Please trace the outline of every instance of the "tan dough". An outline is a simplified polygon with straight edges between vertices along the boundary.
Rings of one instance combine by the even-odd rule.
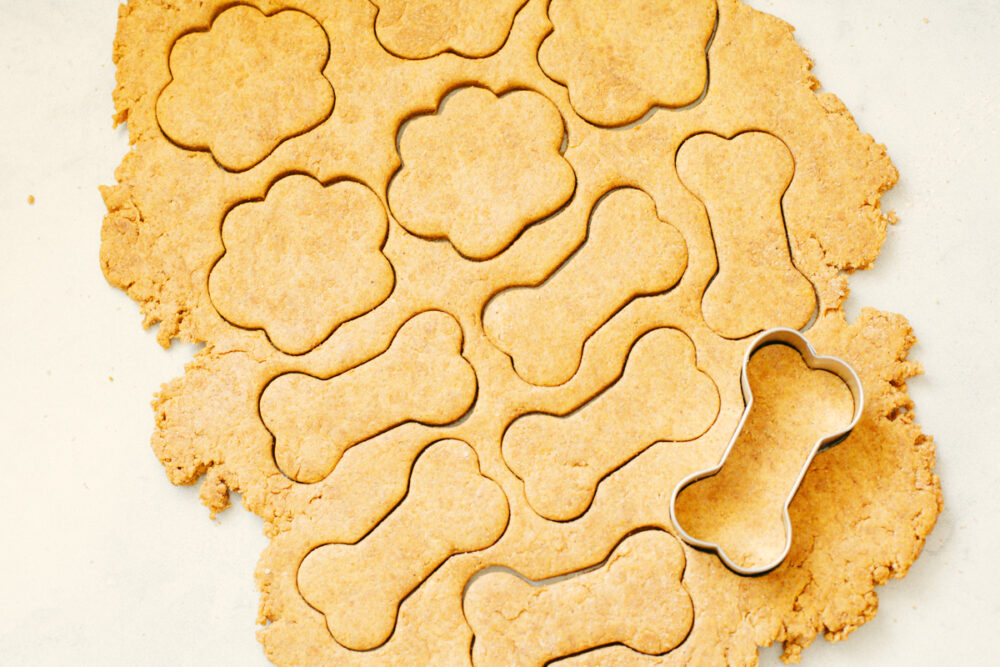
[[[427,238],[447,238],[461,254],[474,259],[487,259],[503,251],[528,225],[546,218],[570,198],[575,180],[572,169],[559,152],[563,137],[563,123],[556,107],[542,96],[528,91],[516,91],[499,98],[488,90],[472,87],[455,91],[437,115],[418,117],[402,129],[399,141],[403,167],[390,184],[388,197],[394,216],[408,231]]]
[[[932,440],[919,429],[905,383],[921,369],[905,357],[916,340],[903,317],[867,310],[849,323],[842,312],[850,272],[872,266],[891,220],[878,201],[898,177],[883,148],[860,131],[841,102],[819,88],[788,24],[732,0],[606,4],[558,1],[406,3],[413,15],[380,3],[316,0],[231,7],[222,0],[131,0],[121,8],[116,43],[115,119],[128,122],[131,147],[105,196],[100,263],[110,283],[127,291],[165,346],[174,338],[206,345],[156,396],[153,449],[174,484],[202,483],[201,498],[213,514],[227,507],[232,492],[263,521],[269,544],[259,561],[261,643],[278,667],[471,665],[476,650],[522,641],[516,660],[561,660],[560,665],[753,665],[758,647],[778,641],[794,661],[818,634],[841,640],[876,614],[878,585],[908,572],[942,506]],[[714,554],[676,546],[668,500],[682,478],[717,464],[744,410],[739,381],[747,331],[785,323],[800,327],[818,353],[842,357],[858,371],[868,400],[852,436],[814,459],[788,511],[795,531],[787,559],[764,577],[739,577]],[[670,553],[649,567],[617,569],[608,555],[643,535]],[[655,614],[666,598],[645,591],[655,572],[680,605],[675,619]],[[470,598],[478,582],[495,582],[504,616]],[[527,594],[510,572],[543,585],[552,607]],[[765,281],[724,287],[727,304],[714,293],[734,276],[765,276]],[[587,464],[580,477],[551,472],[569,461]],[[718,167],[707,184],[699,175],[710,156]],[[689,595],[693,622],[682,612]]]
[[[354,181],[341,181],[325,187],[307,176],[291,175],[272,185],[263,202],[243,202],[227,213],[222,225],[222,238],[227,250],[210,272],[209,289],[214,305],[226,319],[239,326],[265,329],[271,342],[280,350],[294,354],[305,353],[323,341],[343,322],[370,311],[387,298],[395,282],[392,267],[381,251],[388,228],[387,216],[378,198],[366,187]],[[316,299],[325,304],[324,313],[318,317],[313,312]]]
[[[472,664],[476,667],[540,667],[550,660],[607,644],[618,643],[646,654],[663,654],[678,645],[688,635],[694,615],[691,600],[681,582],[684,566],[683,551],[675,538],[661,531],[645,530],[624,539],[598,568],[550,583],[529,582],[512,573],[501,571],[487,571],[471,581],[465,597],[464,610],[475,635]]]
[[[298,570],[299,587],[307,601],[325,614],[333,637],[343,645],[356,650],[369,650],[385,642],[394,628],[398,606],[402,599],[452,554],[483,549],[496,541],[505,529],[509,515],[505,497],[495,482],[481,476],[473,450],[460,441],[444,441],[433,445],[415,462],[407,496],[389,517],[357,544],[325,544],[310,552]]]
[[[275,458],[278,465],[290,478],[307,483],[320,481],[335,467],[344,451],[358,443],[406,421],[414,420],[430,424],[445,424],[456,420],[468,410],[476,395],[476,378],[473,369],[461,355],[461,330],[450,316],[438,311],[417,315],[400,329],[387,351],[370,361],[325,381],[300,373],[280,375],[267,385],[260,398],[261,419],[275,437]]]
[[[320,74],[330,52],[326,34],[315,20],[300,11],[280,11],[268,17],[249,5],[237,5],[221,13],[206,30],[195,28],[175,43],[170,54],[170,68],[173,79],[157,100],[157,116],[164,133],[181,146],[210,151],[223,168],[244,171],[259,162],[282,141],[313,128],[328,117],[334,105],[334,93],[330,83]]]
[[[710,219],[719,262],[719,272],[705,292],[702,307],[706,323],[719,334],[728,338],[744,338],[769,327],[782,326],[800,328],[806,324],[815,310],[815,295],[809,280],[796,268],[791,260],[780,201],[794,174],[794,161],[786,146],[776,138],[763,132],[747,132],[728,140],[712,134],[699,134],[684,142],[677,154],[678,177],[705,205]]]
[[[676,330],[657,329],[641,337],[631,350],[622,375],[609,389],[565,415],[530,414],[520,417],[509,426],[503,437],[502,454],[510,469],[525,481],[525,494],[534,510],[549,520],[567,520],[575,518],[586,510],[601,479],[658,440],[692,440],[708,430],[718,413],[718,392],[709,377],[697,369],[693,346],[688,338]]]
[[[713,31],[716,14],[715,0],[667,0],[656,2],[645,0],[626,0],[618,2],[590,2],[586,0],[551,0],[547,11],[555,29],[539,49],[539,63],[547,75],[568,87],[574,110],[590,122],[604,126],[623,125],[638,119],[655,106],[680,107],[695,101],[706,88],[708,72],[705,50]]]
[[[817,440],[844,428],[851,420],[854,409],[853,398],[842,380],[831,372],[810,369],[797,351],[785,345],[769,345],[755,352],[748,364],[747,375],[754,402],[742,431],[718,474],[695,482],[678,494],[677,515],[679,525],[695,538],[719,545],[733,562],[744,568],[760,567],[775,561],[786,545],[784,506],[804,464],[811,456]]]
[[[376,25],[376,32],[380,40],[389,51],[403,58],[426,58],[449,50],[467,57],[484,57],[498,50],[506,39],[516,12],[525,4],[526,0],[436,0],[372,0],[379,9]]]
[[[653,201],[640,190],[622,189],[611,192],[599,202],[592,212],[587,240],[574,255],[541,285],[506,290],[489,301],[483,315],[484,331],[496,345],[510,356],[519,375],[530,383],[541,385],[557,385],[569,380],[579,366],[585,342],[602,324],[636,296],[665,291],[677,283],[687,266],[687,252],[684,240],[675,228],[659,219]]]

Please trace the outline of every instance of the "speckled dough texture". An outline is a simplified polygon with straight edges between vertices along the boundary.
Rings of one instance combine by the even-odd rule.
[[[783,641],[785,660],[795,662],[817,635],[841,640],[876,614],[878,585],[908,572],[942,508],[932,440],[917,425],[905,381],[922,370],[906,356],[916,340],[904,317],[866,309],[851,323],[843,315],[850,273],[872,265],[893,219],[878,202],[898,177],[882,146],[861,132],[839,99],[822,92],[788,24],[733,0],[681,3],[625,3],[616,16],[580,0],[477,2],[461,0],[305,0],[234,5],[224,0],[131,0],[121,7],[114,50],[116,122],[127,122],[131,146],[105,196],[100,263],[109,282],[130,294],[165,347],[174,339],[206,343],[180,376],[156,395],[153,447],[173,484],[201,484],[201,499],[213,514],[228,508],[232,491],[263,520],[270,540],[255,572],[261,595],[259,639],[277,666],[362,665],[754,665],[758,647]],[[799,326],[819,354],[841,357],[857,370],[867,396],[861,421],[846,441],[816,455],[788,511],[794,528],[790,554],[763,577],[743,577],[676,538],[668,503],[678,481],[718,463],[743,411],[739,372],[750,334],[777,325]],[[767,471],[788,467],[778,446],[733,463]],[[686,507],[686,521],[714,527],[715,500]],[[778,493],[766,473],[757,487]]]

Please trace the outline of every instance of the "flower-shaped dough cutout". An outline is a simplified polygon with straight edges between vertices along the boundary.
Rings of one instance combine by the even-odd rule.
[[[528,0],[447,0],[443,2],[432,0],[371,0],[379,9],[375,26],[377,38],[386,50],[400,57],[412,59],[423,59],[448,51],[467,57],[481,57],[490,55],[500,49],[506,40],[516,14]]]
[[[292,175],[275,182],[264,199],[243,203],[230,210],[223,221],[222,236],[226,251],[210,272],[209,289],[213,303],[221,315],[235,325],[252,329],[263,329],[272,343],[287,354],[306,353],[327,338],[341,323],[370,311],[387,298],[394,285],[394,271],[381,249],[387,235],[388,219],[380,200],[369,188],[357,182],[345,180],[326,186],[306,175]]]
[[[567,86],[572,106],[586,120],[601,126],[618,126],[637,120],[655,106],[680,107],[696,101],[705,90],[708,74],[706,49],[714,28],[717,12],[715,0],[665,0],[658,2],[631,0],[609,3],[584,0],[552,0],[547,12],[555,29],[542,44],[538,53],[539,64],[550,78]]]
[[[328,118],[333,109],[334,95],[332,86],[322,73],[329,55],[329,43],[326,33],[316,20],[301,11],[283,10],[269,16],[252,7],[239,5],[220,13],[208,30],[188,33],[174,42],[169,61],[172,80],[160,94],[156,107],[158,121],[165,135],[183,148],[210,151],[220,165],[229,170],[242,171],[255,166],[285,140],[308,131]]]
[[[390,183],[388,194],[389,208],[402,226],[412,233],[425,238],[447,238],[462,256],[476,260],[489,259],[506,249],[526,227],[553,214],[573,195],[576,174],[560,152],[564,134],[563,120],[554,104],[538,93],[521,89],[498,97],[482,87],[459,88],[434,114],[415,118],[401,132],[399,144],[403,166]]]

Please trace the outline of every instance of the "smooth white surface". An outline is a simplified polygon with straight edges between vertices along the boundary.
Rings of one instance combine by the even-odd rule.
[[[0,416],[3,425],[0,506],[4,511],[0,573],[0,665],[268,665],[253,634],[257,603],[252,570],[265,541],[259,521],[237,505],[213,524],[192,489],[172,488],[147,444],[153,425],[148,403],[159,384],[179,374],[192,349],[160,350],[152,333],[141,331],[137,306],[104,282],[97,260],[103,208],[96,187],[108,182],[127,146],[124,130],[111,131],[113,68],[110,59],[117,4],[114,0],[0,0]],[[928,375],[910,383],[919,423],[936,437],[947,508],[910,576],[880,589],[881,612],[843,644],[818,641],[804,653],[805,665],[993,665],[1000,593],[996,556],[1000,551],[1000,490],[997,448],[1000,381],[996,256],[999,239],[1000,2],[909,0],[751,0],[753,5],[797,25],[800,40],[817,61],[817,76],[852,109],[862,128],[886,144],[903,178],[885,202],[901,216],[872,272],[854,275],[848,310],[853,317],[864,304],[906,314],[921,340],[911,357],[925,364]],[[774,648],[762,651],[762,665],[778,665]]]

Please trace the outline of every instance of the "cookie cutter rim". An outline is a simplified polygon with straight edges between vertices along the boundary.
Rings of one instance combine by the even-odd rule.
[[[745,577],[764,574],[778,567],[786,559],[792,544],[792,527],[788,510],[813,460],[818,453],[839,443],[847,437],[859,422],[864,406],[864,389],[859,377],[848,363],[837,357],[819,355],[805,337],[797,330],[781,327],[767,330],[757,335],[749,345],[744,355],[741,370],[741,387],[744,403],[743,413],[719,461],[715,466],[689,474],[676,485],[671,496],[669,507],[670,520],[680,539],[693,547],[715,553],[730,570]],[[679,494],[688,486],[699,480],[714,476],[722,469],[743,429],[754,403],[754,398],[747,375],[747,370],[750,359],[759,349],[772,344],[784,344],[798,351],[809,369],[828,371],[838,376],[848,386],[854,401],[853,417],[845,428],[819,438],[806,459],[783,504],[782,515],[785,531],[785,547],[776,559],[763,565],[744,567],[732,561],[719,544],[700,540],[692,536],[681,527],[676,515],[676,501]]]

